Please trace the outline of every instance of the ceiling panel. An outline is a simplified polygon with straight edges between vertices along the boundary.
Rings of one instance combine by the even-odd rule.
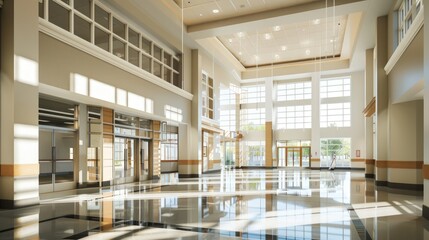
[[[217,37],[225,47],[246,67],[276,63],[280,63],[336,56],[341,54],[342,47],[347,20],[347,16],[339,16],[322,19],[312,19],[307,21],[268,27],[264,29],[246,32],[240,32],[222,36]]]

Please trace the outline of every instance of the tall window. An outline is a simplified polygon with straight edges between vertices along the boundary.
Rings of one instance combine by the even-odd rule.
[[[296,105],[298,106],[277,107],[277,129],[294,129],[311,128],[311,105]]]
[[[320,116],[321,128],[334,127],[350,127],[351,125],[350,106],[350,102],[347,102],[343,103],[321,104],[320,112]]]
[[[245,131],[256,130],[264,130],[265,128],[265,108],[245,108],[247,109],[242,109],[240,110],[241,116],[241,130]]]
[[[208,76],[207,74],[203,73],[202,76],[202,115],[207,118],[214,119],[214,98],[213,83],[213,79]]]
[[[253,85],[249,86],[242,86],[241,91],[242,91],[241,96],[240,102],[241,104],[252,103],[258,103],[265,102],[265,86],[263,85]]]
[[[310,99],[312,98],[312,86],[311,81],[297,81],[293,82],[281,82],[277,83],[276,88],[276,95],[277,103],[275,108],[276,114],[276,129],[294,129],[311,128],[311,103]]]
[[[178,160],[178,127],[172,126],[166,126],[165,132],[162,133],[161,140],[161,161],[166,160]]]
[[[243,143],[243,147],[244,165],[247,166],[264,166],[265,162],[265,142],[263,141],[244,141]]]
[[[350,96],[351,90],[350,81],[350,77],[344,77],[346,78],[330,79],[321,80],[320,85],[320,97],[323,98],[328,98],[343,97]]]
[[[351,106],[350,102],[351,88],[351,84],[350,77],[342,77],[344,78],[327,79],[321,80],[320,85],[320,94],[321,98],[320,113],[320,128],[335,127],[351,127]]]
[[[287,101],[296,100],[311,99],[312,97],[312,92],[311,83],[312,82],[309,81],[305,82],[299,82],[285,83],[281,83],[277,84],[277,101]]]
[[[236,129],[236,94],[233,90],[229,88],[225,88],[220,90],[220,128],[227,131],[235,131]]]

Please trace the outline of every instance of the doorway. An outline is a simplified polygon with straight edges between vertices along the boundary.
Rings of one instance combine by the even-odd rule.
[[[120,184],[130,182],[134,182],[136,177],[136,165],[137,167],[136,160],[136,146],[137,140],[132,138],[119,137],[115,137],[114,144],[114,184]]]
[[[307,146],[305,147],[278,147],[277,149],[278,163],[278,167],[310,167],[310,158],[311,148]]]
[[[151,143],[149,140],[145,140],[141,139],[140,142],[140,181],[149,180],[153,174],[153,171],[151,171],[152,168],[150,158],[151,160],[151,154],[150,149]]]
[[[74,173],[75,131],[66,129],[52,128],[44,128],[40,127],[39,132],[39,165],[40,169],[39,178],[39,189],[40,193],[52,192],[57,191],[67,190],[75,188]]]

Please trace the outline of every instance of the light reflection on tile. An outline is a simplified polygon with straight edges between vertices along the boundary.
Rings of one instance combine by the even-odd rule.
[[[110,239],[114,238],[129,239],[170,239],[174,238],[191,239],[245,239],[249,238],[268,239],[359,239],[366,234],[373,239],[392,239],[404,232],[408,232],[408,239],[424,239],[424,228],[429,222],[421,218],[422,196],[409,195],[376,190],[372,180],[366,180],[361,172],[333,171],[316,171],[293,169],[281,169],[277,170],[234,170],[213,174],[208,174],[198,179],[180,179],[171,174],[163,176],[159,181],[150,181],[123,185],[99,189],[85,189],[42,195],[37,217],[26,209],[0,211],[0,239],[13,238],[13,222],[22,221],[22,216],[28,216],[39,221],[39,231],[34,231],[41,238],[48,236],[73,239]]]

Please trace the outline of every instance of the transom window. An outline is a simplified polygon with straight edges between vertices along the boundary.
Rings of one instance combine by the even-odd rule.
[[[345,97],[352,95],[351,94],[350,77],[345,77],[343,78],[329,79],[325,79],[320,81],[320,97],[323,98]]]
[[[119,17],[98,1],[90,0],[39,0],[39,17],[49,22],[102,49],[131,64],[156,76],[182,89],[181,60],[181,53],[177,54],[165,47],[160,47],[141,33],[133,26]]]
[[[300,105],[296,106],[278,107],[277,109],[277,129],[294,129],[311,128],[311,105]]]
[[[351,126],[351,122],[350,117],[351,119],[350,110],[350,102],[345,102],[343,103],[321,104],[320,113],[320,127],[322,128],[333,127],[349,127]]]
[[[279,83],[277,86],[277,101],[287,101],[296,100],[311,99],[312,97],[312,93],[311,82],[307,81],[309,82],[303,82],[283,83]]]

